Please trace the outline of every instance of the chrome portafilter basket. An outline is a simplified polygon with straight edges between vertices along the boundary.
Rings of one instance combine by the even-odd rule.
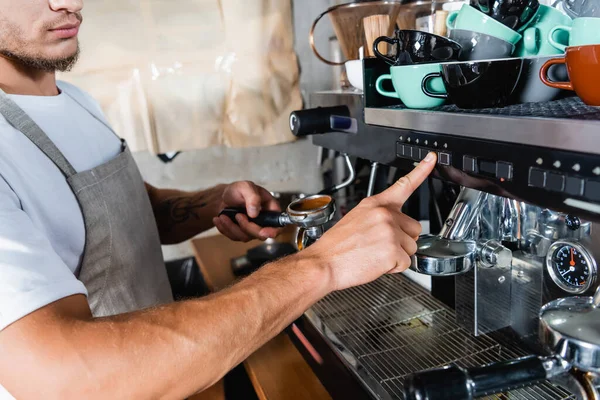
[[[325,230],[324,226],[333,219],[336,209],[335,200],[329,195],[314,195],[296,200],[289,204],[285,212],[262,211],[256,218],[249,218],[249,221],[263,227],[272,227],[279,228],[291,225],[296,226],[297,230],[295,242],[296,247],[301,250],[309,246],[318,240],[323,234]],[[221,211],[220,215],[227,215],[233,222],[237,223],[235,217],[238,214],[243,214],[247,216],[245,208],[228,208]]]
[[[469,400],[482,396],[486,396],[550,379],[558,379],[569,374],[576,380],[580,389],[579,397],[588,400],[596,400],[600,399],[595,382],[600,375],[600,286],[593,297],[576,296],[554,300],[541,308],[539,316],[540,320],[540,339],[551,355],[547,356],[533,355],[521,358],[468,369],[452,365],[409,375],[405,382],[405,400],[433,400],[440,399]]]

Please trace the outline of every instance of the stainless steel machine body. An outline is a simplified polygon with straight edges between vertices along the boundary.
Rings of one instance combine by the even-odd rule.
[[[454,276],[455,308],[451,308],[403,276],[386,276],[371,284],[332,294],[314,306],[305,316],[323,336],[331,348],[374,398],[402,399],[404,379],[408,374],[453,363],[466,368],[523,356],[532,352],[544,353],[539,341],[539,311],[543,305],[555,299],[579,295],[591,295],[598,285],[597,266],[600,237],[595,225],[600,219],[600,109],[585,106],[576,98],[566,98],[549,103],[520,105],[497,109],[463,111],[451,106],[429,111],[410,110],[382,99],[373,93],[373,83],[383,68],[371,59],[365,61],[365,92],[321,92],[311,96],[310,106],[327,114],[327,107],[346,106],[356,132],[338,132],[331,128],[312,129],[313,144],[407,172],[430,151],[438,152],[438,164],[434,177],[462,186],[459,197],[439,234],[422,238],[413,261],[413,270],[431,275]],[[568,399],[585,398],[577,384],[563,377],[561,382],[544,382],[488,398],[533,399]]]

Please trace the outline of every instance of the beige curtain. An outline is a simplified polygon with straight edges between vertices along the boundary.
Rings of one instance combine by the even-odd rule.
[[[75,84],[90,92],[100,103],[117,132],[128,141],[133,151],[148,150],[155,153],[195,149],[216,145],[236,147],[272,145],[293,140],[288,127],[288,113],[302,106],[297,60],[293,48],[292,18],[290,0],[94,0],[86,2],[81,36],[82,58],[74,70],[59,77]]]

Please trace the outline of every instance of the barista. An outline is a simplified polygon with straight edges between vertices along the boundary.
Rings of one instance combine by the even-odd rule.
[[[125,143],[120,142],[106,121],[97,103],[77,87],[55,80],[55,71],[68,71],[78,58],[77,34],[82,20],[83,0],[0,0],[0,136],[0,379],[0,399],[59,398],[134,398],[183,398],[206,389],[329,292],[372,281],[383,274],[401,272],[409,266],[422,227],[398,210],[415,189],[429,175],[435,164],[435,154],[430,154],[420,165],[385,192],[364,201],[306,251],[268,265],[231,288],[205,298],[173,303],[159,244],[180,242],[214,226],[233,240],[265,239],[279,233],[271,228],[262,229],[238,215],[239,227],[225,217],[215,217],[222,207],[244,206],[252,217],[262,209],[276,210],[280,207],[265,189],[245,181],[193,193],[156,189],[144,183]]]

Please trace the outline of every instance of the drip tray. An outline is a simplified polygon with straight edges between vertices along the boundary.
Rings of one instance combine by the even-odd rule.
[[[501,342],[490,336],[473,336],[456,324],[454,311],[449,308],[404,276],[398,275],[385,275],[373,283],[333,293],[313,306],[306,315],[355,374],[377,399],[403,399],[403,385],[405,377],[410,373],[454,363],[462,367],[472,367],[523,356],[529,354],[516,344]],[[485,398],[490,399],[533,400],[576,399],[574,395],[547,382]]]

